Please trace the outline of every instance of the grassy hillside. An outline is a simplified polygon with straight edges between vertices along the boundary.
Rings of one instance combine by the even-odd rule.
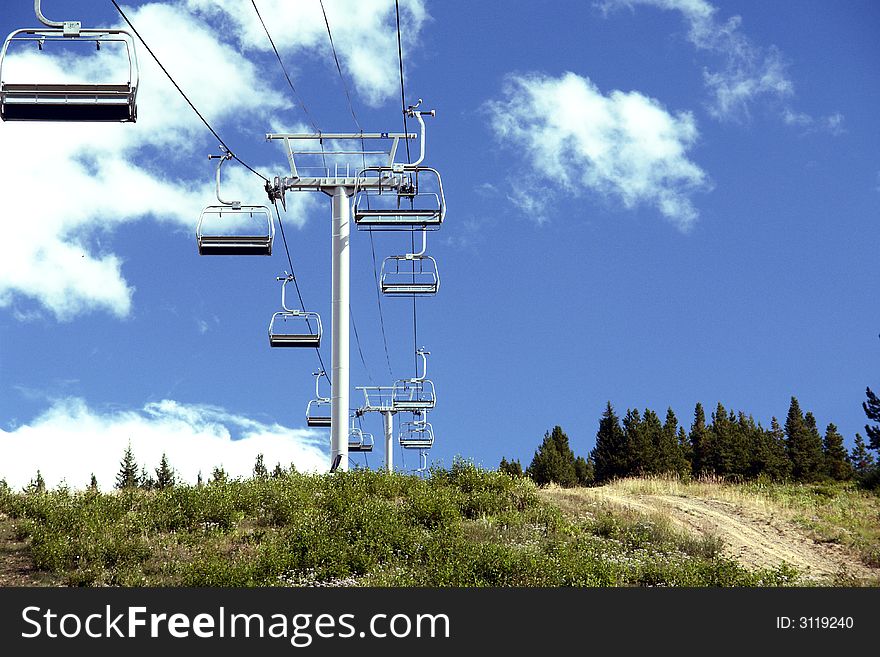
[[[213,482],[201,487],[182,486],[160,491],[133,490],[113,493],[56,491],[21,493],[0,489],[0,583],[26,557],[33,571],[24,583],[97,586],[596,586],[772,586],[804,583],[797,571],[785,565],[768,568],[747,568],[722,553],[723,538],[687,532],[665,520],[595,504],[582,513],[564,512],[559,505],[546,499],[528,479],[516,479],[460,462],[448,470],[435,470],[429,479],[367,471],[319,475],[292,473],[276,478]]]

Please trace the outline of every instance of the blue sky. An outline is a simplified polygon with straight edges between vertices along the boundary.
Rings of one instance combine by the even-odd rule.
[[[792,394],[825,425],[834,421],[850,443],[863,424],[864,386],[880,387],[880,311],[876,292],[880,154],[880,10],[873,1],[780,3],[649,0],[557,3],[553,12],[538,3],[457,3],[408,0],[401,3],[407,99],[438,111],[428,124],[426,164],[441,171],[449,209],[442,230],[429,236],[428,251],[440,263],[441,293],[418,302],[418,345],[430,349],[429,376],[437,386],[432,462],[450,463],[457,454],[494,468],[502,456],[529,461],[544,432],[559,423],[580,455],[590,451],[603,405],[673,410],[689,426],[695,402],[747,411],[765,425],[786,413]],[[40,466],[49,483],[85,484],[91,471],[108,488],[129,440],[143,465],[155,467],[163,450],[186,480],[219,464],[237,475],[249,472],[256,454],[306,469],[325,468],[329,433],[306,429],[303,410],[314,391],[315,352],[269,349],[265,329],[280,300],[276,277],[288,268],[279,238],[272,258],[199,258],[193,235],[200,208],[214,202],[209,155],[218,145],[140,48],[139,122],[125,125],[1,124],[4,235],[0,243],[0,477],[23,486]],[[290,93],[249,2],[168,1],[123,5],[139,31],[233,151],[267,176],[286,174],[284,153],[262,138],[269,131],[307,131],[310,118],[324,131],[356,131],[333,61],[318,2],[257,1],[310,116]],[[359,123],[369,132],[402,129],[393,2],[324,1]],[[367,367],[361,363],[352,334],[352,385],[385,385],[414,373],[412,307],[406,299],[381,300],[391,367],[389,373],[380,328],[368,232],[352,238],[352,308]],[[284,225],[306,304],[330,323],[330,199],[315,193],[290,198]],[[9,60],[25,78],[102,71],[113,59],[25,50]],[[46,16],[103,26],[121,24],[111,3],[45,1]],[[266,203],[261,180],[230,164],[230,193],[249,203]],[[0,33],[35,25],[30,1],[4,4]],[[409,246],[404,235],[374,234],[378,261]],[[396,464],[414,468],[418,457],[396,451]],[[380,434],[380,417],[369,417],[365,428]],[[368,463],[378,468],[384,455],[379,447]],[[69,5],[87,13],[59,16]]]

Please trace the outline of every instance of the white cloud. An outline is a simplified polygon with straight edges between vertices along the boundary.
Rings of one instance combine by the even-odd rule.
[[[376,106],[396,97],[399,92],[398,56],[395,5],[393,0],[375,0],[366,3],[353,0],[323,0],[333,37],[334,44],[346,76],[353,81],[354,88],[368,104]],[[289,0],[259,0],[257,6],[280,53],[292,56],[285,59],[286,65],[297,62],[296,56],[306,51],[319,54],[328,68],[327,75],[336,76],[323,13],[319,1],[293,2]],[[270,51],[271,46],[251,2],[243,0],[187,0],[188,7],[208,15],[222,15],[233,22],[233,29],[244,48]],[[401,11],[401,32],[405,59],[418,45],[420,31],[428,16],[423,0],[403,0],[399,3]]]
[[[97,246],[96,238],[126,223],[149,217],[193,232],[201,207],[214,201],[213,166],[205,158],[205,149],[216,149],[204,127],[143,48],[138,49],[141,69],[137,124],[64,124],[0,123],[4,157],[0,159],[0,191],[4,199],[4,215],[16,220],[5,222],[4,239],[0,241],[0,307],[13,307],[17,296],[33,298],[61,320],[89,311],[104,310],[124,318],[131,310],[134,287],[124,277],[122,258]],[[269,89],[263,73],[236,50],[218,40],[218,32],[186,10],[173,4],[149,3],[129,12],[132,21],[197,107],[220,132],[232,121],[248,120],[258,125],[270,125],[273,113],[291,105],[285,96]],[[7,81],[53,81],[118,80],[121,62],[127,75],[127,64],[112,47],[73,58],[67,49],[47,46],[42,53],[31,47],[12,53],[3,66]],[[261,181],[235,163],[224,174],[229,194],[248,202],[265,203]],[[294,223],[301,223],[312,200],[303,195],[295,203]],[[168,174],[171,166],[190,164],[186,180],[175,179]]]
[[[788,76],[783,56],[776,47],[764,48],[756,44],[741,31],[741,16],[733,16],[725,21],[718,19],[718,8],[703,0],[605,0],[598,5],[606,12],[623,7],[633,9],[637,6],[652,6],[660,9],[680,11],[688,25],[688,39],[698,49],[712,52],[722,57],[724,66],[718,71],[704,70],[704,81],[713,98],[708,107],[710,113],[718,119],[729,120],[748,119],[750,106],[761,97],[779,100],[793,96],[793,84]]]
[[[642,204],[652,205],[682,230],[687,230],[699,215],[691,200],[692,194],[710,187],[706,174],[688,158],[687,151],[697,141],[698,133],[695,120],[689,112],[670,113],[656,100],[635,92],[613,91],[606,96],[589,79],[568,72],[558,78],[537,75],[513,76],[508,79],[504,91],[505,99],[488,103],[493,129],[503,142],[526,153],[535,172],[549,184],[576,194],[586,189],[622,203],[627,209]],[[543,199],[527,190],[513,199],[520,207],[531,208],[541,217]]]
[[[164,452],[182,481],[194,484],[200,471],[207,481],[214,467],[221,466],[232,476],[250,476],[257,454],[262,453],[268,468],[279,462],[286,467],[292,463],[301,471],[326,471],[329,458],[325,450],[326,436],[308,429],[294,429],[275,424],[267,424],[211,406],[183,404],[172,400],[149,403],[139,410],[96,411],[78,397],[55,401],[50,408],[31,422],[8,431],[0,430],[0,476],[16,489],[26,485],[39,469],[49,487],[53,487],[64,481],[72,487],[81,488],[88,484],[91,473],[95,474],[102,489],[112,489],[123,452],[130,443],[137,462],[153,474]]]

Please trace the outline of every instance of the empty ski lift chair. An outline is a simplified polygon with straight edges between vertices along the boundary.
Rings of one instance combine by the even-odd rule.
[[[349,452],[373,452],[374,442],[373,436],[371,433],[365,432],[359,427],[352,427],[349,434],[348,441],[348,448]]]
[[[402,449],[411,449],[426,450],[432,448],[434,440],[434,433],[431,425],[424,417],[423,419],[404,422],[401,422],[400,431],[398,441]]]
[[[49,21],[41,13],[40,0],[34,0],[36,18],[47,27],[16,30],[8,36],[0,53],[0,118],[5,121],[126,122],[135,122],[137,115],[136,99],[138,84],[138,67],[134,39],[128,31],[117,29],[83,29],[79,21]],[[127,81],[123,83],[23,83],[10,81],[7,61],[10,45],[30,41],[42,51],[48,43],[94,43],[97,50],[105,43],[123,44],[128,62]]]
[[[273,314],[268,329],[268,334],[270,347],[308,347],[319,348],[322,336],[322,326],[320,317],[318,313],[295,309],[291,309],[286,306],[286,285],[295,279],[291,274],[284,277],[278,277],[277,281],[282,281],[282,310]]]
[[[424,167],[406,168],[404,164],[393,167],[369,167],[360,171],[356,180],[352,211],[356,226],[363,230],[412,230],[416,229],[433,230],[439,229],[445,216],[445,201],[439,172],[432,168]]]
[[[221,198],[220,191],[221,169],[224,162],[232,158],[232,154],[227,151],[220,155],[210,155],[208,159],[219,159],[216,171],[216,194],[220,205],[208,206],[202,211],[197,226],[197,238],[199,255],[271,255],[274,238],[274,223],[269,209],[263,206],[243,206],[240,201],[226,201]]]
[[[395,382],[392,392],[392,405],[395,411],[424,411],[434,408],[436,400],[434,385],[432,381],[426,379],[426,357],[431,353],[421,348],[416,353],[422,357],[423,370],[421,375],[410,379],[402,379]]]
[[[321,377],[326,375],[323,370],[313,373],[316,378],[315,383],[315,398],[308,402],[306,412],[306,418],[307,426],[312,427],[321,427],[326,428],[331,426],[331,401],[329,397],[322,397],[319,392],[319,382]]]
[[[385,258],[382,265],[380,279],[380,288],[383,294],[394,296],[430,295],[436,294],[439,290],[440,280],[436,260],[432,257],[425,255],[426,247],[427,232],[422,230],[422,247],[421,251],[400,256],[392,256]]]
[[[438,230],[445,216],[446,208],[440,174],[436,169],[420,166],[425,156],[425,132],[424,115],[434,116],[434,111],[420,111],[416,108],[422,103],[420,101],[407,109],[407,115],[416,118],[421,127],[420,157],[414,163],[393,163],[393,152],[388,166],[366,167],[360,171],[356,179],[352,203],[352,213],[356,226],[362,230],[411,230],[419,228],[426,230]]]

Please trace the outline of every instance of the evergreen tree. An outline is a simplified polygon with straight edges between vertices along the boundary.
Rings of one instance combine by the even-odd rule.
[[[264,460],[264,456],[261,452],[256,456],[256,460],[253,469],[253,477],[258,478],[264,479],[268,477],[268,471],[265,465]]]
[[[197,475],[197,479],[196,486],[199,488],[203,487],[204,483],[203,480],[203,476],[201,470],[200,470]]]
[[[156,470],[156,487],[159,489],[164,489],[172,487],[176,484],[176,480],[174,472],[170,466],[167,457],[163,452],[159,466]]]
[[[518,459],[509,461],[506,458],[502,457],[499,467],[499,471],[514,477],[522,477],[524,474],[521,463]]]
[[[225,483],[228,479],[228,475],[225,470],[222,466],[218,466],[213,469],[210,482],[215,483]]]
[[[627,467],[626,440],[625,436],[610,401],[609,401],[600,421],[594,448],[591,452],[590,457],[594,464],[596,483],[602,483],[628,474]]]
[[[860,434],[856,433],[855,438],[855,444],[851,452],[850,459],[855,474],[860,477],[865,477],[874,469],[874,457],[868,450],[863,438]]]
[[[791,464],[791,474],[795,481],[810,481],[815,480],[821,471],[822,461],[821,438],[815,428],[815,420],[810,413],[810,426],[801,411],[797,398],[792,397],[785,425],[786,448]]]
[[[711,451],[711,443],[710,433],[706,425],[705,413],[702,404],[698,402],[695,407],[694,415],[694,419],[690,429],[689,440],[691,447],[691,455],[692,473],[694,477],[699,477],[711,472],[711,467],[709,455]]]
[[[711,415],[711,424],[708,429],[709,441],[704,453],[704,457],[710,473],[722,477],[730,475],[732,471],[731,465],[733,433],[733,422],[722,403],[718,401],[715,412]]]
[[[141,472],[139,479],[139,483],[140,487],[144,490],[153,490],[157,488],[157,483],[155,479],[150,475],[146,468],[147,467],[142,467]]]
[[[99,488],[97,479],[94,473],[92,473],[90,478],[90,482],[88,488],[88,490],[93,491],[97,491]]]
[[[646,407],[639,432],[639,436],[641,449],[640,460],[642,466],[640,471],[644,474],[653,475],[664,473],[662,460],[663,438],[663,431],[659,417],[656,412]]]
[[[643,424],[640,412],[636,409],[628,409],[622,421],[623,426],[626,464],[623,476],[640,476],[648,473],[650,465],[653,461],[653,446],[648,438],[647,432],[643,430]]]
[[[774,481],[783,481],[788,478],[790,470],[790,463],[785,448],[785,435],[776,417],[772,417],[770,430],[765,430],[759,425],[755,426],[754,432],[751,437],[750,462],[748,476],[754,478],[762,475]]]
[[[879,424],[872,426],[869,424],[865,425],[866,433],[867,434],[870,448],[876,450],[880,450],[880,398],[868,387],[866,390],[867,401],[863,402],[862,406],[865,413],[869,420]]]
[[[853,474],[846,449],[845,450],[843,436],[838,432],[837,427],[832,423],[828,423],[823,441],[823,470],[825,475],[835,480],[842,481],[850,479]]]
[[[677,438],[678,442],[678,448],[679,462],[677,468],[678,473],[680,477],[690,477],[692,470],[692,452],[690,442],[683,426],[679,426]]]
[[[284,477],[284,471],[280,463],[281,462],[277,462],[271,474],[272,478],[277,479]]]
[[[595,468],[593,462],[590,458],[585,459],[581,456],[578,456],[575,460],[575,473],[578,486],[592,486],[595,482]]]
[[[39,468],[36,473],[35,478],[31,480],[25,489],[26,493],[46,493],[46,484]]]
[[[533,459],[526,472],[538,485],[545,485],[551,483],[555,483],[561,486],[568,487],[575,485],[577,481],[575,470],[575,457],[570,447],[568,437],[558,425],[550,432],[546,432],[542,444],[535,453]]]
[[[117,473],[115,487],[118,489],[130,489],[138,487],[140,481],[139,472],[139,468],[134,456],[130,443],[124,453],[119,472]]]

